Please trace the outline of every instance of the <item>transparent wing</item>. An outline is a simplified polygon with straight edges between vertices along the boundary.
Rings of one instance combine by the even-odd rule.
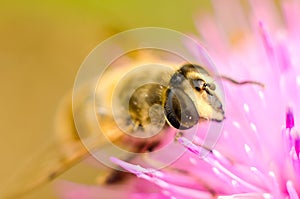
[[[14,175],[0,193],[1,198],[9,199],[18,198],[38,187],[43,184],[52,180],[88,155],[88,153],[82,145],[81,143],[74,143],[73,155],[66,154],[61,151],[57,143],[51,144],[44,148],[40,152],[18,171]]]
[[[71,95],[67,95],[62,101],[57,113],[56,120],[55,131],[57,139],[43,148],[37,150],[40,152],[30,159],[28,163],[22,166],[19,171],[15,172],[11,179],[8,182],[0,191],[0,198],[5,199],[12,199],[19,198],[27,193],[52,180],[85,158],[89,156],[89,151],[98,149],[105,146],[108,140],[104,138],[102,133],[95,130],[95,124],[89,124],[89,118],[91,107],[88,102],[83,104],[75,111],[82,111],[83,116],[80,122],[87,130],[85,136],[79,137],[76,130],[72,112],[72,108]],[[113,127],[111,122],[112,118],[108,117],[103,117],[106,121],[103,123],[106,124],[105,129],[111,129],[106,134],[110,139],[117,142],[121,137],[121,133]]]

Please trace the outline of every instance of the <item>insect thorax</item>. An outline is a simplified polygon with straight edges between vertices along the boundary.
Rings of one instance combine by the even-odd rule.
[[[163,123],[164,119],[162,107],[162,95],[166,87],[158,84],[148,84],[138,88],[133,94],[130,99],[129,104],[129,113],[131,117],[131,119],[134,123],[135,124],[135,128],[140,128],[138,129],[144,128],[152,123],[152,125],[155,125]]]
[[[158,65],[150,66],[145,66],[131,71],[123,77],[120,84],[116,87],[112,105],[114,111],[114,115],[122,129],[126,129],[132,132],[133,135],[139,132],[146,134],[149,136],[157,133],[165,125],[164,112],[162,105],[162,95],[168,84],[171,75],[175,70],[170,67],[166,67]]]

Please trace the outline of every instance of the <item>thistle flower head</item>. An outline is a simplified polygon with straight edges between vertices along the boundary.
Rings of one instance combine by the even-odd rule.
[[[192,141],[180,135],[176,141],[189,150],[183,156],[167,168],[158,171],[150,168],[145,168],[112,157],[111,161],[138,177],[125,184],[113,190],[109,187],[92,187],[68,183],[64,185],[64,198],[72,199],[89,198],[96,198],[105,195],[123,198],[221,198],[285,198],[298,199],[300,195],[300,132],[299,128],[300,108],[300,49],[300,26],[298,22],[300,18],[300,2],[296,0],[290,0],[282,1],[277,4],[268,0],[261,1],[253,0],[246,4],[240,4],[240,1],[231,0],[227,1],[213,1],[215,14],[211,16],[201,16],[196,22],[202,42],[216,64],[220,74],[232,77],[238,80],[253,80],[263,83],[264,87],[249,84],[241,86],[234,85],[224,80],[226,107],[226,117],[224,121],[222,134],[214,149],[207,149],[201,146],[202,140],[198,137]],[[208,154],[205,158],[200,154],[206,149]],[[189,49],[196,53],[198,49]]]

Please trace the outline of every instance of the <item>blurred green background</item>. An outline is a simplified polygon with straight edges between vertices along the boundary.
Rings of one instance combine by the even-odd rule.
[[[206,0],[143,1],[133,0],[127,1],[115,0],[109,1],[83,0],[5,1],[0,0],[0,89],[1,93],[0,104],[0,131],[1,135],[0,148],[1,165],[0,174],[0,187],[13,175],[14,171],[20,167],[53,137],[53,118],[58,104],[63,95],[72,88],[73,82],[77,71],[81,63],[91,50],[99,43],[111,35],[132,28],[148,26],[156,26],[174,29],[185,33],[196,32],[194,25],[195,16],[204,10],[210,9]],[[71,179],[92,179],[97,171],[84,171],[85,165],[79,165],[62,176]],[[56,198],[52,192],[50,184],[24,198],[28,199],[41,198],[48,199]]]

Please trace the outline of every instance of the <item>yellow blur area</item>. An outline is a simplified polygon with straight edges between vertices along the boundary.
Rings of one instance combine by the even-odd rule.
[[[9,1],[0,0],[0,89],[1,93],[0,102],[0,155],[1,159],[0,180],[0,189],[18,168],[22,167],[31,156],[36,153],[53,138],[53,122],[56,109],[62,96],[71,89],[76,73],[84,59],[95,46],[111,35],[132,28],[148,26],[155,26],[169,28],[188,33],[195,32],[194,21],[197,13],[201,10],[205,10],[207,6],[207,0],[173,1],[142,1],[134,0],[128,1],[114,0],[110,1],[90,0],[79,0]],[[64,178],[90,182],[96,177],[97,171],[84,165],[78,165],[63,175]],[[38,198],[49,199],[56,198],[50,185],[46,186],[23,198],[30,199]]]

